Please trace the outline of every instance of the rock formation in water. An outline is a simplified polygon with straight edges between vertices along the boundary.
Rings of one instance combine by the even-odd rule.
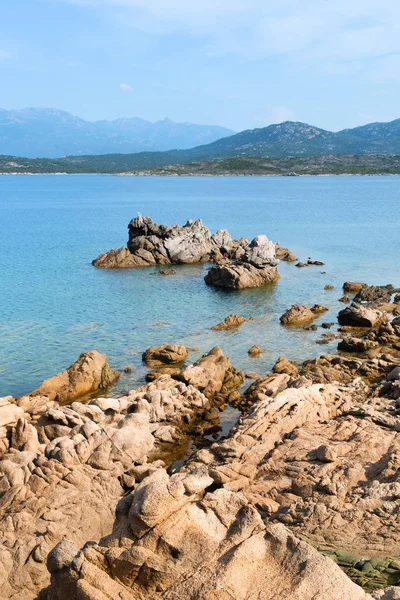
[[[282,325],[286,326],[297,327],[305,325],[311,322],[329,309],[320,305],[315,305],[311,307],[296,304],[286,310],[284,314],[280,317],[280,321]]]
[[[282,249],[263,235],[258,236],[250,243],[245,239],[233,240],[227,230],[220,230],[213,235],[203,224],[201,220],[187,222],[184,226],[172,225],[159,225],[153,222],[151,218],[138,216],[129,223],[129,238],[127,248],[114,249],[99,256],[92,264],[97,267],[106,268],[130,268],[154,265],[185,264],[208,262],[215,262],[216,266],[209,271],[205,279],[207,283],[218,287],[233,288],[259,287],[276,281],[279,277],[276,268],[278,262],[276,253],[278,249],[284,260],[291,261],[295,259],[287,249]]]
[[[105,389],[113,384],[119,378],[120,373],[112,369],[107,363],[105,354],[99,354],[97,351],[93,350],[81,354],[77,361],[64,371],[42,382],[40,386],[29,394],[31,396],[44,396],[51,400],[55,400],[60,403],[69,402],[94,392]]]
[[[186,264],[219,260],[225,257],[235,257],[241,254],[242,249],[248,244],[247,240],[233,240],[227,230],[221,230],[212,235],[209,229],[205,227],[200,219],[195,221],[190,220],[183,226],[175,225],[158,225],[149,217],[138,216],[131,221],[128,226],[129,236],[127,247],[113,250],[101,255],[92,262],[94,266],[105,268],[132,268],[153,265]]]
[[[278,261],[276,257],[276,246],[264,235],[259,235],[246,247],[244,252],[240,259],[235,262],[226,261],[222,264],[218,264],[210,268],[205,278],[205,282],[209,285],[222,288],[233,289],[238,289],[258,287],[275,282],[280,278],[276,268]]]

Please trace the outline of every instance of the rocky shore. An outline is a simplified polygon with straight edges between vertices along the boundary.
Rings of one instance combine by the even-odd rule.
[[[333,336],[338,338],[338,353],[318,356],[298,364],[281,356],[266,374],[246,374],[255,378],[245,390],[245,376],[217,346],[191,365],[190,350],[178,342],[143,348],[142,361],[149,367],[148,382],[116,398],[104,393],[120,376],[97,351],[85,352],[66,370],[50,378],[25,397],[0,399],[0,597],[15,600],[231,600],[400,600],[400,296],[392,286],[370,286],[355,281],[343,284],[350,303],[337,316],[339,327]],[[113,268],[215,261],[206,276],[206,284],[231,288],[252,287],[276,280],[278,256],[294,263],[294,255],[260,235],[252,241],[232,239],[226,231],[211,234],[199,220],[181,227],[157,225],[144,216],[130,223],[128,247],[99,257],[97,266]],[[283,327],[307,328],[328,309],[318,303],[311,307],[294,304],[280,318]],[[226,437],[214,441],[210,434],[220,428],[222,414],[227,405],[241,409],[241,417]],[[232,314],[220,323],[209,325],[222,336],[225,330],[239,327],[252,317]],[[249,342],[249,356],[257,357],[263,350]]]

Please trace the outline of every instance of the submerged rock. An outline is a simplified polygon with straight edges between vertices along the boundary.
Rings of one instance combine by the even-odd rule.
[[[248,351],[249,356],[254,357],[259,356],[261,353],[261,348],[257,345],[253,345]]]
[[[249,319],[246,318],[240,315],[234,314],[229,314],[224,320],[224,321],[210,328],[213,330],[222,330],[226,329],[237,328],[238,327]]]

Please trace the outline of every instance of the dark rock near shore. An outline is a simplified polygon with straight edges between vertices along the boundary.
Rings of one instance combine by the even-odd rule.
[[[367,285],[367,284],[360,282],[352,282],[348,281],[343,284],[343,288],[344,292],[354,294],[358,293],[363,287]]]
[[[347,307],[339,312],[338,316],[338,320],[341,325],[344,325],[356,327],[375,327],[387,321],[387,314],[381,311],[359,304],[353,303],[351,306]]]

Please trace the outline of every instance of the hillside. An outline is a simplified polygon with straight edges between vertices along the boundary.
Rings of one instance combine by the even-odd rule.
[[[108,154],[113,153],[130,153],[144,151],[161,151],[173,148],[184,149],[212,142],[233,133],[231,130],[216,126],[198,125],[190,123],[176,123],[168,119],[153,123],[137,118],[129,118],[106,121],[89,122],[63,111],[54,109],[28,108],[28,109],[7,111],[0,109],[0,154],[34,157],[59,157],[65,155]]]
[[[400,155],[324,155],[270,159],[258,157],[239,156],[222,160],[208,161],[199,161],[183,164],[158,164],[156,159],[172,153],[148,153],[150,154],[116,155],[73,157],[67,157],[60,159],[34,159],[5,156],[0,156],[0,174],[25,173],[66,173],[70,174],[91,173],[99,173],[129,175],[187,175],[322,175],[359,174],[363,175],[374,174],[400,174]],[[140,163],[144,161],[149,165],[152,159],[152,165],[148,168],[143,168]]]

